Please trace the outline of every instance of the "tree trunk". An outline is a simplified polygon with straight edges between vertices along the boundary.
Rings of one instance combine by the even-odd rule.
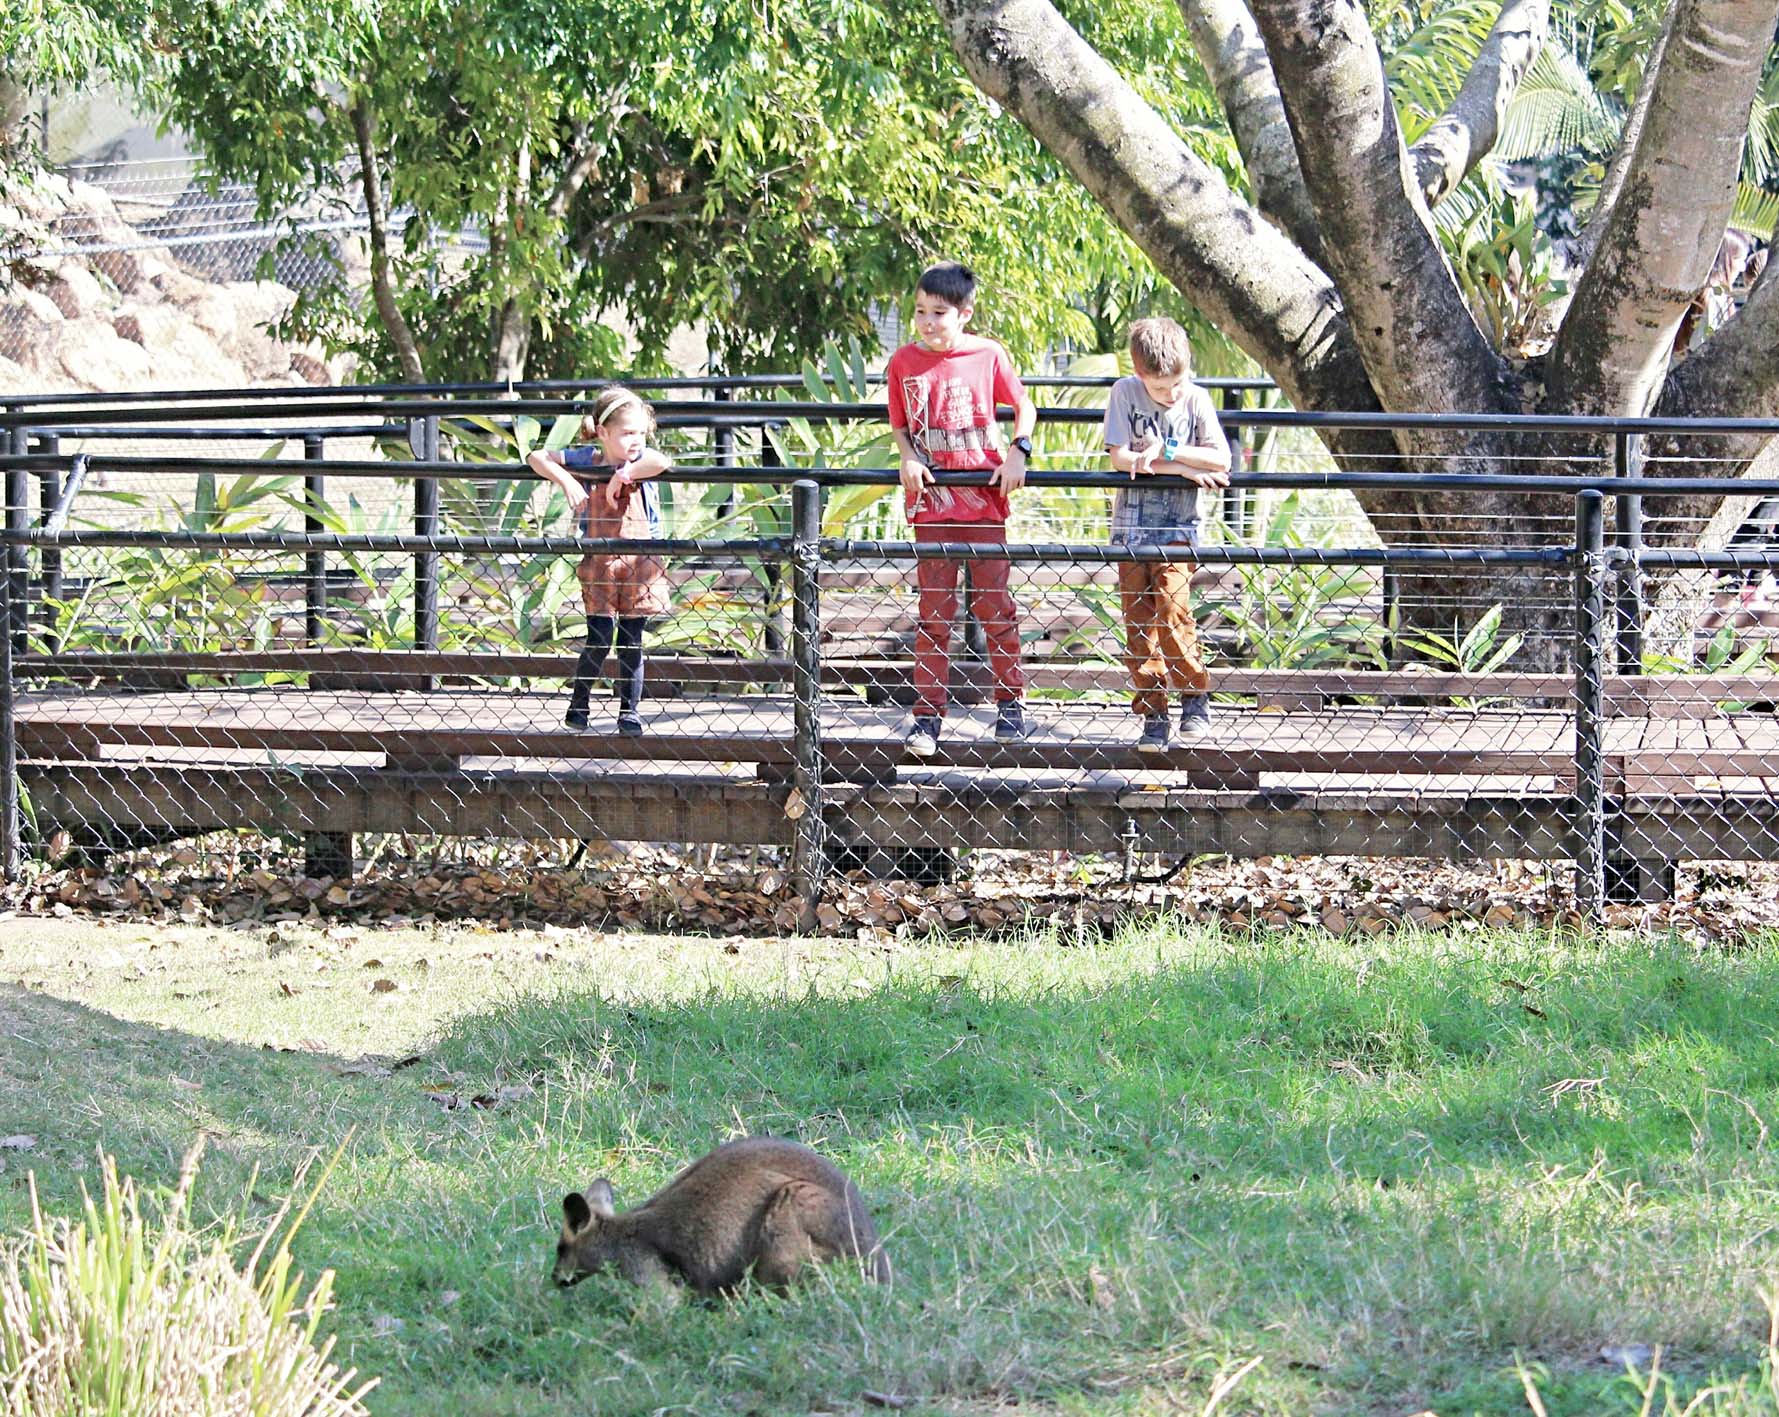
[[[354,101],[351,112],[361,164],[361,180],[367,208],[373,302],[394,348],[407,382],[423,383],[424,371],[419,348],[397,302],[390,269],[386,214],[375,150],[373,121],[366,98],[360,94]]]
[[[1635,412],[1779,413],[1779,282],[1758,289],[1740,314],[1668,376],[1665,365],[1679,308],[1695,294],[1718,248],[1754,86],[1779,12],[1779,0],[1679,0],[1625,134],[1631,153],[1615,156],[1591,241],[1596,253],[1550,356],[1510,361],[1487,340],[1446,263],[1427,209],[1488,151],[1506,102],[1543,43],[1549,0],[1507,0],[1459,97],[1410,154],[1404,145],[1366,14],[1354,0],[1251,0],[1253,27],[1239,0],[1178,0],[1228,114],[1260,211],[1236,197],[1046,0],[934,0],[965,69],[986,95],[1015,115],[1107,210],[1179,289],[1274,378],[1295,406],[1307,410]],[[1529,642],[1517,664],[1566,665],[1574,590],[1568,566],[1421,571],[1399,577],[1409,630],[1418,625],[1456,638],[1493,604]],[[1429,489],[1361,494],[1360,503],[1389,545],[1564,546],[1573,538],[1574,499],[1501,492],[1456,495]],[[1330,432],[1323,437],[1342,470],[1384,467],[1432,472],[1610,472],[1612,440],[1401,431],[1391,436]],[[1766,439],[1744,435],[1692,441],[1692,470],[1720,474],[1746,465]],[[1288,120],[1292,154],[1278,150],[1278,114]]]

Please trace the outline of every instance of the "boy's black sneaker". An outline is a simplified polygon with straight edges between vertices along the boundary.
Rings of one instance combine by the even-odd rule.
[[[941,721],[938,717],[920,716],[915,718],[905,740],[905,750],[911,756],[924,758],[936,755],[941,728]]]
[[[566,727],[575,731],[586,731],[589,727],[589,712],[587,708],[571,706],[565,713],[563,721]]]
[[[1030,734],[1032,726],[1024,714],[1022,700],[1008,700],[998,703],[994,732],[995,740],[1005,742],[1018,741]]]
[[[620,711],[617,716],[616,727],[618,735],[628,737],[641,736],[643,732],[643,726],[638,713],[631,711]]]
[[[1179,730],[1182,738],[1200,738],[1209,732],[1211,724],[1210,698],[1208,694],[1182,695],[1179,723]]]
[[[1170,730],[1167,714],[1143,715],[1143,726],[1137,745],[1137,751],[1148,754],[1158,754],[1166,751],[1170,743]]]

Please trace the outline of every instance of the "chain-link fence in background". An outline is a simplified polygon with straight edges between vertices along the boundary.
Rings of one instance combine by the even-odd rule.
[[[751,868],[783,881],[779,922],[823,923],[823,901],[857,881],[943,881],[979,862],[1103,855],[1123,876],[1200,857],[1357,857],[1422,863],[1560,862],[1563,910],[1595,919],[1612,899],[1658,902],[1674,892],[1677,866],[1779,860],[1779,635],[1772,485],[1711,478],[1728,426],[1592,420],[1448,419],[1448,433],[1495,440],[1495,476],[1403,472],[1370,453],[1325,451],[1319,430],[1353,435],[1391,420],[1240,408],[1241,387],[1223,394],[1246,464],[1228,493],[1208,497],[1192,592],[1215,697],[1208,733],[1143,752],[1125,658],[1119,568],[1181,554],[1111,545],[1097,387],[1053,384],[1030,486],[1018,494],[1006,544],[913,544],[891,473],[881,409],[743,381],[684,381],[658,390],[661,438],[680,466],[662,486],[659,537],[595,542],[577,537],[561,498],[519,464],[522,450],[568,437],[575,403],[558,388],[523,388],[517,401],[449,391],[316,390],[312,396],[40,402],[8,409],[8,641],[0,751],[7,870],[54,843],[89,856],[181,840],[186,856],[239,851],[243,837],[303,844],[309,879],[341,892],[366,853],[426,875],[431,840],[523,840],[566,865],[607,840],[747,849]],[[638,734],[618,721],[631,670],[620,635],[603,662],[585,730],[562,721],[587,624],[575,568],[584,554],[657,559],[664,611],[646,619]],[[910,755],[921,562],[960,564],[945,721],[930,756]],[[994,591],[1005,580],[1015,608],[1028,732],[997,737]]]

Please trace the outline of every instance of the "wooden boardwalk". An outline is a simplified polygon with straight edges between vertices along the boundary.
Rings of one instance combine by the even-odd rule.
[[[564,695],[480,688],[374,691],[292,687],[141,691],[53,686],[22,692],[15,701],[21,770],[42,829],[113,826],[186,833],[235,826],[312,835],[375,832],[757,843],[787,843],[793,712],[782,693],[721,694],[647,701],[643,738],[563,728]],[[986,707],[954,713],[934,759],[909,759],[901,744],[906,715],[841,688],[823,698],[824,813],[832,838],[871,846],[1196,851],[1560,859],[1573,854],[1575,727],[1571,714],[1549,707],[1330,707],[1288,710],[1218,706],[1211,734],[1156,758],[1135,752],[1137,723],[1122,700],[1033,700],[1036,731],[1019,744],[996,743]],[[1608,848],[1637,861],[1779,859],[1779,719],[1769,712],[1608,718],[1604,732],[1606,789],[1616,808]],[[611,702],[594,700],[596,731]]]

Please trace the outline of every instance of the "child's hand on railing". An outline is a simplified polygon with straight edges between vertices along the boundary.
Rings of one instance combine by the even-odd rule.
[[[902,488],[910,506],[917,504],[926,487],[934,485],[935,480],[930,470],[920,460],[912,458],[904,458],[899,466],[899,478]]]
[[[1200,487],[1213,490],[1227,487],[1231,481],[1227,470],[1213,469],[1202,469],[1179,465],[1179,475]]]
[[[632,478],[627,470],[619,470],[613,474],[605,486],[605,498],[608,506],[615,510],[622,508],[627,501],[634,483]]]

